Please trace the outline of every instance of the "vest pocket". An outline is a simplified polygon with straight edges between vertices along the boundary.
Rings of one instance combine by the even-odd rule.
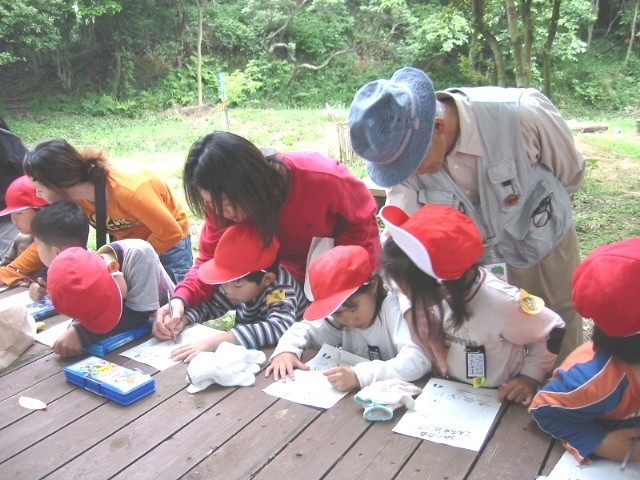
[[[560,241],[564,236],[570,224],[571,218],[571,208],[569,196],[556,178],[549,172],[544,172],[533,184],[519,208],[513,209],[505,225],[503,237],[499,241],[500,252],[507,263],[512,266],[521,268],[530,266],[540,262]]]
[[[460,201],[456,195],[452,191],[444,189],[432,188],[427,189],[425,188],[418,191],[418,200],[422,205],[433,204],[449,206],[459,210],[460,208]]]

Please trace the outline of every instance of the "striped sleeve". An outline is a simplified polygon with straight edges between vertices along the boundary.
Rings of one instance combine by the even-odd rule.
[[[300,320],[307,305],[307,301],[301,283],[293,278],[287,270],[280,268],[278,278],[275,283],[265,290],[259,299],[254,305],[250,306],[246,304],[239,306],[236,312],[236,325],[231,330],[239,343],[247,348],[261,348],[267,346],[275,345],[287,329],[296,321]]]
[[[210,299],[202,302],[197,306],[193,308],[188,308],[185,315],[189,321],[189,324],[202,323],[208,320],[215,319],[236,308],[235,304],[229,301],[227,297],[218,289]]]

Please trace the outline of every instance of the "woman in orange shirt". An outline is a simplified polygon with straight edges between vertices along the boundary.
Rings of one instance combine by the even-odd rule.
[[[53,139],[41,143],[25,155],[24,166],[25,172],[32,180],[39,195],[50,203],[68,199],[73,200],[83,208],[92,226],[96,228],[96,194],[100,193],[101,184],[105,186],[106,206],[106,232],[116,240],[135,238],[147,240],[156,250],[165,269],[174,281],[178,281],[191,267],[193,262],[188,218],[183,207],[173,194],[166,182],[150,171],[145,169],[123,171],[109,164],[103,152],[91,148],[80,152],[63,139]]]

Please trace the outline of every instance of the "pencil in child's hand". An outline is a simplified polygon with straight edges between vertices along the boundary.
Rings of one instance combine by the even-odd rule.
[[[342,350],[342,348],[340,345],[338,348],[337,365],[338,366],[340,366]]]
[[[177,344],[177,342],[175,330],[175,326],[173,326],[173,311],[171,303],[171,293],[170,289],[167,289],[167,294],[169,306],[169,310],[171,319],[171,328],[173,342]]]

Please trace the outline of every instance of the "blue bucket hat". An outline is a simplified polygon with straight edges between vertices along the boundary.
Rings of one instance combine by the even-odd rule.
[[[357,92],[352,102],[348,118],[352,146],[355,152],[366,160],[366,165],[369,176],[377,184],[383,187],[390,187],[404,181],[416,171],[422,162],[430,145],[436,110],[436,100],[434,87],[427,74],[416,68],[406,67],[396,71],[390,80],[382,79],[368,83]]]

